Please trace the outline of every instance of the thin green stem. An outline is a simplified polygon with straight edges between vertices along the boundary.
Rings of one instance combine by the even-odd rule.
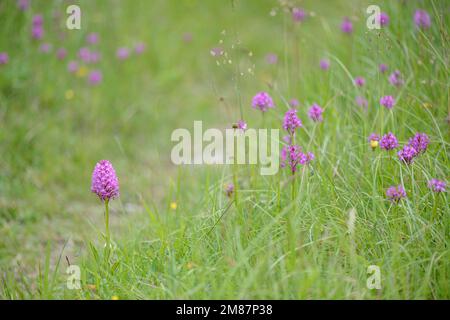
[[[107,198],[105,201],[105,221],[106,239],[106,248],[109,249],[110,247],[110,239],[109,222],[109,201]]]

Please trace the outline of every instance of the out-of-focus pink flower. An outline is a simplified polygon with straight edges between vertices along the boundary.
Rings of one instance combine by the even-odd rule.
[[[400,71],[399,70],[395,70],[389,77],[389,82],[394,86],[399,87],[403,85],[404,81]]]
[[[0,52],[0,65],[4,65],[8,63],[9,59],[9,57],[7,53],[5,52]]]
[[[50,52],[52,48],[51,44],[47,43],[42,43],[39,49],[40,52],[44,53],[48,53]]]
[[[302,123],[300,119],[298,118],[296,109],[291,109],[286,112],[284,117],[282,126],[284,130],[286,130],[290,135],[294,135],[297,128],[301,128],[302,127]]]
[[[376,21],[381,25],[379,26],[384,26],[389,24],[390,19],[386,12],[382,12],[377,16]]]
[[[282,138],[287,144],[292,145],[293,143],[293,136],[289,135],[286,135]]]
[[[318,104],[314,103],[310,108],[308,112],[308,116],[311,117],[309,118],[316,122],[322,122],[323,120],[323,110]]]
[[[143,53],[144,52],[146,47],[144,43],[140,42],[135,45],[135,51],[137,55],[138,53],[138,55]]]
[[[395,104],[395,100],[394,97],[387,95],[389,96],[384,96],[380,98],[380,104],[388,109],[392,109]]]
[[[101,55],[98,51],[91,51],[89,57],[89,62],[92,63],[96,63],[100,61]]]
[[[39,40],[43,38],[44,32],[43,27],[41,26],[33,26],[32,29],[32,37],[35,39]]]
[[[91,58],[90,49],[86,47],[83,47],[79,49],[78,53],[78,57],[84,62],[89,63]]]
[[[261,110],[262,112],[266,112],[269,108],[273,108],[274,107],[274,103],[271,97],[268,93],[264,92],[259,92],[253,97],[252,102],[252,107]]]
[[[293,108],[297,108],[300,104],[298,100],[294,98],[289,101],[289,105]]]
[[[388,134],[383,135],[380,141],[380,147],[383,149],[388,151],[396,148],[399,146],[398,141],[396,137],[393,133],[389,132]]]
[[[345,17],[341,24],[341,28],[342,32],[349,34],[351,34],[353,31],[353,25],[349,18],[347,17]]]
[[[97,33],[91,33],[87,35],[86,40],[88,44],[93,45],[98,43],[99,39],[99,37]]]
[[[369,142],[374,141],[380,141],[380,137],[379,135],[375,133],[371,133],[369,136],[368,140]]]
[[[63,48],[59,48],[57,51],[57,58],[60,60],[64,60],[67,55],[67,50]]]
[[[37,14],[33,16],[32,21],[32,25],[35,26],[42,26],[43,24],[43,16],[41,14]]]
[[[410,146],[406,145],[397,153],[397,154],[400,161],[407,164],[411,164],[416,156],[417,156],[417,150]]]
[[[68,64],[67,68],[70,73],[75,73],[78,69],[78,62],[76,61],[70,61]]]
[[[280,168],[289,167],[293,175],[298,169],[298,165],[308,165],[315,158],[313,153],[309,152],[303,154],[301,146],[296,145],[290,145],[288,146],[284,146],[281,151],[281,156],[280,154],[281,159]]]
[[[88,77],[88,80],[91,85],[95,85],[99,84],[102,80],[102,75],[101,71],[97,70],[92,70],[94,71],[91,71]]]
[[[294,22],[301,22],[305,20],[306,16],[306,12],[301,8],[293,8],[292,11],[292,17]]]
[[[241,130],[244,131],[247,129],[247,123],[243,120],[239,120],[236,125],[236,128]]]
[[[422,28],[429,28],[431,25],[431,19],[429,15],[425,10],[419,9],[415,11],[414,17],[414,21],[417,27]]]
[[[415,137],[410,138],[408,142],[408,145],[416,150],[418,154],[424,153],[427,149],[430,142],[430,140],[427,134],[418,132],[413,136]]]
[[[428,182],[428,186],[432,191],[436,193],[445,192],[446,190],[446,185],[447,185],[445,181],[443,181],[433,178]]]
[[[365,82],[365,79],[363,77],[359,76],[355,78],[354,81],[355,85],[359,87],[360,87],[364,86]]]
[[[387,189],[386,194],[387,198],[391,201],[395,203],[398,203],[401,199],[406,197],[406,193],[405,190],[402,185],[397,185],[399,186],[392,186]]]
[[[29,5],[29,0],[18,0],[17,2],[17,6],[18,6],[20,10],[25,11],[28,9]]]
[[[360,107],[367,108],[368,104],[368,102],[365,98],[361,96],[357,96],[355,100],[357,105]]]
[[[233,183],[229,183],[225,188],[225,192],[228,198],[229,196],[229,198],[233,195],[234,191],[235,187],[234,189],[234,185]]]
[[[327,59],[321,59],[320,62],[320,68],[323,70],[328,70],[330,66],[330,61]]]
[[[274,53],[270,53],[266,55],[266,62],[269,64],[276,64],[278,61],[278,56]]]
[[[129,49],[125,47],[121,47],[117,49],[116,53],[116,57],[120,60],[124,60],[128,58],[129,56]]]

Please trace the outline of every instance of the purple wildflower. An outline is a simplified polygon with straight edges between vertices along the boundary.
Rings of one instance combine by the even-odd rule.
[[[293,145],[291,146],[286,146],[282,148],[281,153],[281,167],[283,168],[287,166],[287,165],[291,167],[291,172],[294,173],[297,171],[298,160],[298,155],[301,151],[300,152],[301,148],[299,146]]]
[[[300,147],[295,145],[291,145],[289,146],[285,146],[282,148],[280,156],[281,156],[281,165],[280,163],[281,168],[285,168],[288,164],[291,168],[292,173],[295,173],[297,169],[296,166],[297,166],[297,162],[293,160],[297,158],[297,152],[299,152]]]
[[[7,53],[5,52],[0,52],[0,65],[4,65],[8,63],[9,59],[9,57]]]
[[[301,153],[299,161],[299,163],[303,165],[307,165],[311,163],[310,162],[314,160],[315,158],[314,154],[312,152],[309,152],[305,153]]]
[[[36,14],[38,15],[34,15],[32,19],[32,25],[35,26],[42,26],[43,24],[43,16],[40,14]]]
[[[446,191],[446,182],[433,178],[428,182],[428,186],[432,191],[437,193]]]
[[[29,5],[29,0],[18,0],[17,3],[17,5],[21,11],[26,11],[28,9]]]
[[[40,46],[39,51],[43,53],[48,53],[50,52],[52,48],[51,44],[47,43],[42,43]]]
[[[385,73],[388,69],[388,66],[385,64],[381,63],[379,66],[379,70],[381,73]]]
[[[283,168],[289,166],[292,173],[296,172],[299,164],[302,165],[307,165],[314,159],[314,155],[310,152],[306,153],[307,154],[303,153],[301,147],[296,145],[292,145],[288,146],[284,146],[281,151],[281,167]]]
[[[95,85],[99,84],[102,80],[102,75],[101,71],[97,70],[94,70],[89,73],[88,80],[91,85]]]
[[[398,156],[399,160],[407,164],[411,164],[417,154],[417,152],[414,148],[407,145],[405,145],[402,150],[401,149],[398,153]]]
[[[382,26],[388,25],[390,20],[389,16],[385,12],[381,12],[377,17],[377,19],[376,21]]]
[[[293,108],[295,108],[299,106],[300,104],[298,100],[294,98],[289,101],[289,105]]]
[[[63,48],[59,48],[57,51],[57,58],[60,60],[66,59],[65,58],[67,54],[67,50]]]
[[[83,47],[79,49],[78,53],[78,57],[83,61],[87,63],[91,62],[90,61],[91,55],[90,49],[86,47]]]
[[[375,133],[371,133],[369,136],[368,140],[369,142],[374,141],[380,141],[380,137],[379,135]]]
[[[73,73],[77,71],[78,69],[78,62],[76,61],[70,61],[68,64],[67,68],[69,72]]]
[[[360,87],[364,86],[365,82],[365,79],[363,77],[359,76],[354,79],[354,83],[355,85]]]
[[[320,62],[320,68],[323,70],[328,70],[330,66],[330,61],[327,59],[321,59]]]
[[[282,139],[288,144],[290,145],[293,144],[293,136],[289,135],[284,135]]]
[[[234,189],[234,184],[232,183],[228,183],[230,184],[227,184],[225,188],[225,192],[228,198],[229,196],[229,198],[233,195],[234,191],[235,187]]]
[[[417,27],[422,28],[429,28],[431,25],[431,20],[429,14],[424,10],[419,9],[415,11],[414,16],[414,21]]]
[[[33,26],[32,31],[32,37],[37,40],[42,39],[44,32],[44,31],[42,26]]]
[[[308,116],[311,117],[309,118],[316,122],[320,122],[323,121],[323,115],[322,117],[323,110],[318,104],[314,103],[310,108],[308,112]]]
[[[361,96],[357,96],[355,99],[356,104],[360,107],[362,107],[366,109],[368,105],[368,101],[363,97]]]
[[[346,16],[341,24],[341,28],[342,32],[349,34],[351,34],[353,31],[353,25],[349,18],[347,17]]]
[[[303,22],[306,17],[306,12],[301,8],[293,8],[292,11],[292,18],[294,21],[295,22]]]
[[[243,120],[239,120],[236,124],[235,126],[236,128],[241,130],[244,131],[247,129],[247,123]]]
[[[266,55],[266,62],[269,64],[276,64],[278,61],[278,57],[277,55],[273,53],[270,53]]]
[[[429,137],[424,133],[416,133],[414,137],[410,139],[409,140],[408,145],[416,150],[418,154],[421,153],[425,152],[427,148],[430,141]]]
[[[394,86],[398,87],[404,84],[403,78],[400,71],[399,70],[395,70],[389,77],[389,82]]]
[[[387,189],[386,194],[386,195],[390,201],[397,203],[401,200],[401,199],[406,197],[406,193],[403,187],[404,186],[399,185],[396,187],[397,186],[392,186]]]
[[[368,140],[373,151],[374,149],[375,151],[376,146],[377,148],[379,144],[380,136],[378,134],[372,133],[371,135],[370,133]]]
[[[384,96],[380,98],[380,104],[388,109],[392,109],[395,103],[395,99],[391,96]]]
[[[116,57],[120,60],[124,60],[128,58],[129,56],[129,49],[125,47],[121,47],[117,49],[116,53]]]
[[[294,135],[296,128],[302,127],[302,123],[300,119],[298,118],[296,109],[289,109],[285,114],[282,127],[285,130],[291,135]]]
[[[87,35],[86,40],[88,44],[93,45],[97,44],[99,40],[99,37],[97,33],[91,33]]]
[[[107,160],[102,160],[97,163],[93,171],[92,176],[91,192],[95,193],[103,201],[113,199],[119,196],[119,184],[117,176],[115,171],[111,163]]]
[[[394,134],[393,135],[390,131],[388,134],[382,136],[381,140],[380,141],[380,147],[383,149],[388,150],[386,151],[391,150],[397,148],[399,144],[398,145],[398,141]]]
[[[257,108],[263,112],[266,112],[269,108],[273,108],[274,107],[274,103],[271,97],[268,93],[264,92],[259,92],[253,97],[252,102],[252,106],[253,108]]]
[[[144,43],[140,42],[136,44],[134,48],[135,49],[135,53],[139,55],[143,53],[144,52],[146,47]]]
[[[96,63],[100,61],[101,55],[99,52],[95,51],[90,51],[89,53],[89,57],[88,62],[91,63]]]

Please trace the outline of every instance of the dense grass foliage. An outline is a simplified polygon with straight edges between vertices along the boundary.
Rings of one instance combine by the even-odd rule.
[[[449,3],[443,0],[421,1],[239,1],[158,0],[146,1],[78,1],[82,11],[82,30],[66,30],[65,25],[67,1],[34,0],[26,11],[20,11],[15,0],[0,1],[0,52],[8,52],[9,62],[0,66],[0,295],[5,299],[34,298],[119,299],[202,299],[215,298],[264,299],[449,299],[449,192],[434,193],[426,184],[433,178],[449,182]],[[202,120],[204,128],[229,128],[241,118],[252,128],[282,129],[283,118],[292,98],[299,99],[298,114],[304,125],[296,132],[296,143],[314,154],[316,159],[293,174],[285,167],[273,176],[261,176],[257,165],[175,166],[170,160],[172,131],[177,128],[193,129],[193,120]],[[120,184],[120,197],[109,202],[109,219],[113,249],[105,249],[104,204],[90,192],[91,175],[96,162],[106,158],[114,165]],[[408,165],[399,160],[396,153],[419,131],[431,138],[427,150]],[[390,16],[390,23],[377,31],[366,28],[367,6],[375,3]],[[369,145],[369,134],[383,135],[391,131],[399,140],[400,147],[390,152]],[[261,91],[269,92],[276,106],[264,114],[251,107],[252,96]],[[68,264],[81,267],[81,290],[69,290],[66,285]],[[367,289],[367,267],[376,264],[381,270],[381,290]],[[76,56],[83,46],[101,53],[99,62],[85,64]],[[432,19],[430,28],[416,28],[413,18],[416,9],[425,9]],[[44,35],[41,40],[31,39],[32,21],[35,14],[42,14]],[[386,199],[387,188],[402,184],[407,196],[397,202]],[[312,122],[307,111],[314,102],[324,108],[323,122]],[[308,12],[305,21],[295,22],[291,16],[292,4]],[[381,96],[392,95],[397,101],[391,110],[379,105]],[[394,70],[402,72],[403,84],[395,87],[387,80]],[[92,70],[101,70],[102,80],[95,86],[88,81]],[[345,16],[353,22],[353,34],[340,31]],[[115,55],[119,47],[130,47],[130,57],[122,60]],[[97,44],[86,44],[86,37],[94,31],[100,37]],[[67,70],[71,59],[79,62],[74,74]],[[145,51],[137,55],[132,47],[144,42]],[[320,69],[320,59],[329,59],[329,70]],[[63,60],[57,58],[58,47],[68,50]],[[366,79],[362,87],[353,84],[357,75]],[[359,106],[354,99],[359,96],[367,100],[367,106]],[[389,67],[384,74],[378,70],[382,62]],[[230,196],[225,192],[229,183],[235,184]],[[42,47],[43,43],[52,44],[49,53]]]

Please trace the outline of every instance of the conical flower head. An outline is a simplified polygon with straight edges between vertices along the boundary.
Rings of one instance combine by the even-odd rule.
[[[291,134],[295,134],[296,127],[297,128],[302,127],[302,123],[300,119],[298,118],[296,109],[289,109],[285,114],[282,127]]]
[[[386,195],[389,200],[395,203],[398,203],[402,198],[406,198],[406,192],[402,185],[397,185],[399,186],[393,186],[389,187],[386,191]]]
[[[96,165],[92,174],[92,179],[91,192],[97,194],[99,198],[103,201],[108,200],[115,198],[119,196],[119,184],[117,176],[115,171],[111,163],[107,160],[100,160]]]
[[[273,100],[270,95],[266,92],[259,92],[253,97],[252,102],[252,106],[253,108],[261,110],[262,112],[266,112],[269,108],[273,108],[274,104]]]
[[[430,142],[430,140],[428,136],[424,133],[416,133],[414,137],[410,139],[409,138],[408,146],[412,147],[413,148],[418,152],[416,153],[421,153],[425,152]]]

